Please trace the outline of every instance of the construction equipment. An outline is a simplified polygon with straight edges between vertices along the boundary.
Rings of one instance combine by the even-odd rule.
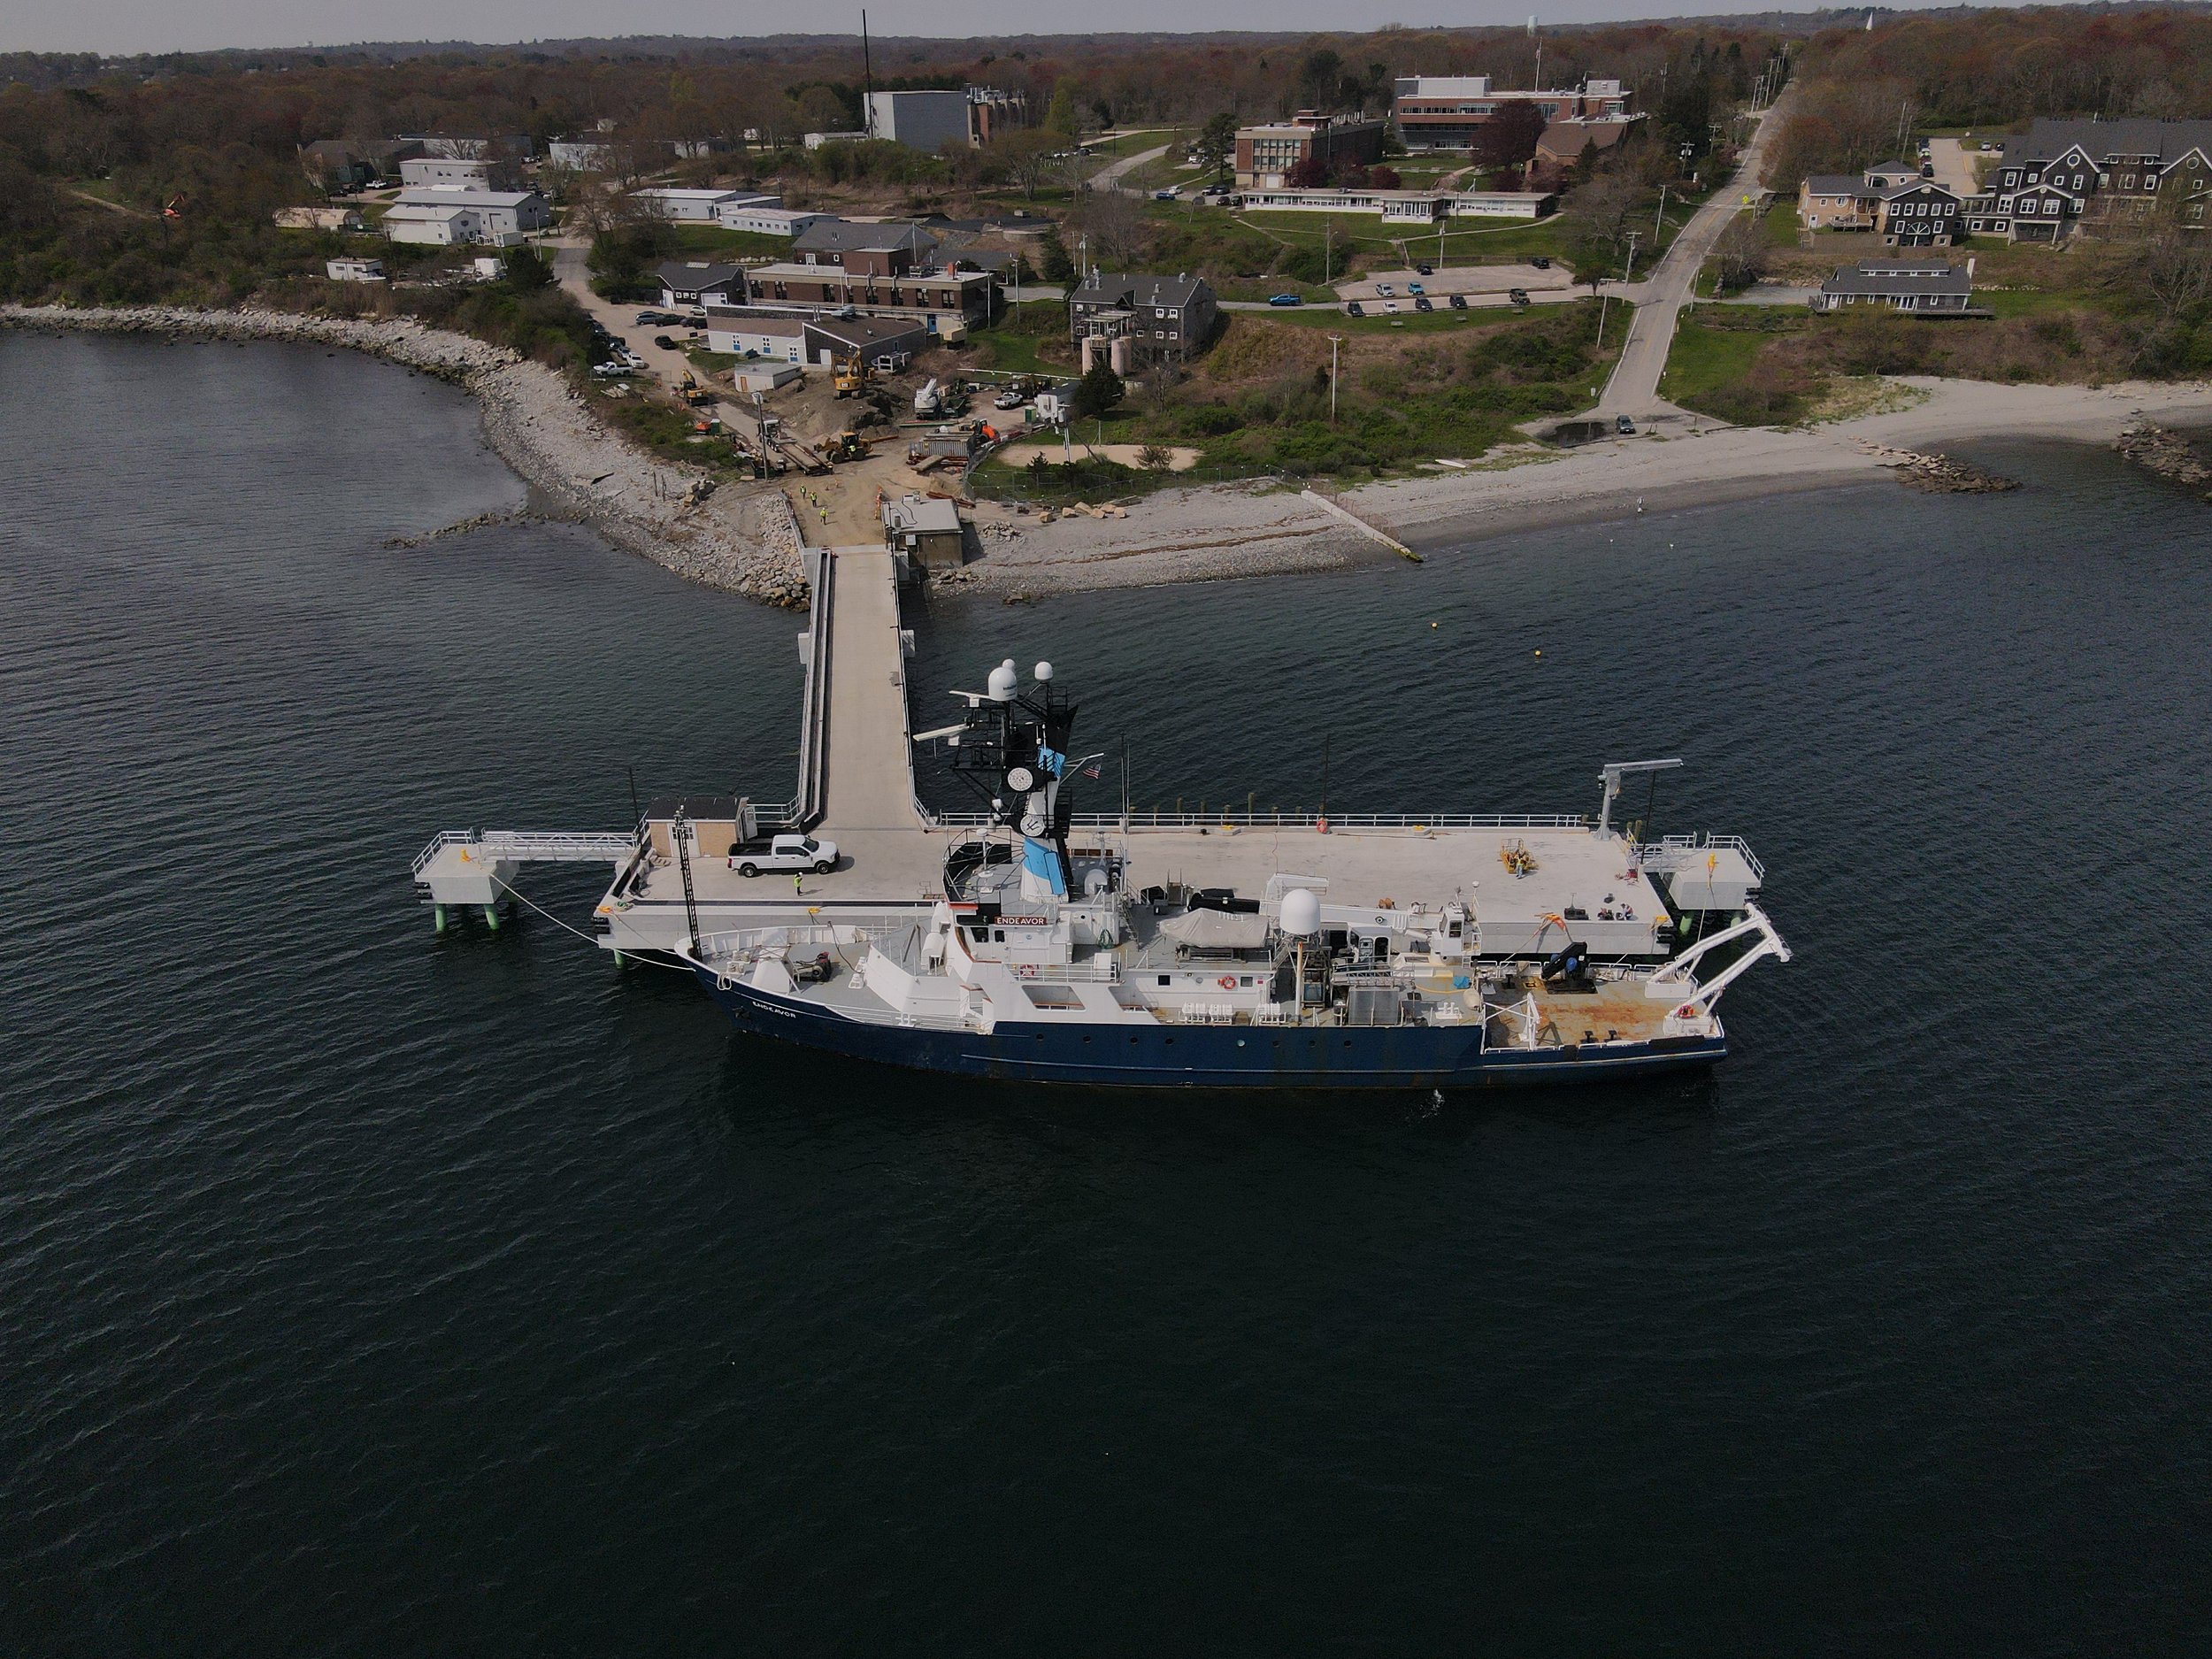
[[[833,361],[833,379],[834,395],[837,398],[861,396],[871,383],[872,377],[870,370],[856,351]]]
[[[837,434],[824,444],[822,453],[826,460],[832,463],[860,461],[868,458],[871,446],[854,430],[847,429]]]
[[[718,401],[717,395],[710,389],[701,385],[693,374],[687,373],[676,388],[685,404],[694,407],[710,406]]]

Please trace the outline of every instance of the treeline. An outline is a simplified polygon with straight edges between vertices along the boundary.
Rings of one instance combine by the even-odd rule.
[[[2036,116],[2178,119],[2212,115],[2212,16],[2177,11],[2099,12],[2040,8],[1949,17],[1903,17],[1878,25],[1872,32],[1847,27],[1816,35],[1802,49],[1800,100],[1778,140],[1767,183],[1788,191],[1810,172],[1853,172],[1890,157],[1916,128],[1970,127],[1989,133],[2021,129]]]
[[[687,50],[650,54],[492,47],[383,59],[359,53],[287,54],[268,66],[234,53],[161,58],[156,71],[70,57],[18,56],[0,92],[0,138],[40,171],[89,177],[183,143],[217,149],[234,142],[275,157],[312,140],[441,131],[526,134],[538,142],[610,122],[625,137],[696,141],[758,131],[775,140],[857,123],[861,67],[858,41],[818,38],[803,42],[698,43]],[[1196,124],[1222,111],[1243,119],[1275,119],[1310,105],[1384,110],[1399,74],[1488,73],[1501,88],[1530,87],[1537,75],[1557,86],[1593,74],[1622,78],[1653,111],[1708,73],[1724,74],[1735,96],[1779,40],[1767,30],[1712,23],[1686,28],[1651,24],[1556,30],[1534,40],[1519,30],[1386,30],[1299,38],[1115,37],[879,43],[874,65],[878,87],[993,84],[1025,94],[1037,118],[1058,102],[1082,127],[1143,122]]]

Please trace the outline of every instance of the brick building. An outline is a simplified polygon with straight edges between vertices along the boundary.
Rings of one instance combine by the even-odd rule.
[[[1333,171],[1340,166],[1367,165],[1381,161],[1386,125],[1383,120],[1327,115],[1303,110],[1287,122],[1239,128],[1235,142],[1235,181],[1239,187],[1273,189],[1292,184],[1292,173],[1309,160],[1317,159]]]

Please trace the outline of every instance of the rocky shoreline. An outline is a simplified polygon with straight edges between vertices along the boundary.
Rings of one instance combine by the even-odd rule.
[[[1905,449],[1863,441],[1861,447],[1884,466],[1893,469],[1901,484],[1928,493],[1986,494],[2006,492],[2022,488],[2019,481],[1939,453]]]
[[[406,319],[364,320],[247,308],[207,311],[165,306],[90,309],[0,305],[0,326],[238,341],[281,341],[357,349],[456,384],[476,397],[487,441],[503,461],[545,498],[554,515],[588,525],[615,545],[701,584],[792,609],[808,603],[797,525],[781,492],[700,489],[704,473],[655,461],[634,449],[603,425],[557,373],[509,349]]]
[[[2206,500],[2212,501],[2207,487],[2212,484],[2212,470],[2185,434],[2144,419],[2126,428],[2115,442],[2113,448],[2127,459],[2155,475],[2203,494]]]

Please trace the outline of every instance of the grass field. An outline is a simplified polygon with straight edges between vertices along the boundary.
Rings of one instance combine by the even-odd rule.
[[[1742,420],[1747,412],[1743,404],[1743,390],[1760,350],[1774,336],[1810,319],[1808,313],[1795,307],[1732,307],[1724,311],[1699,306],[1684,313],[1660,381],[1660,395],[1682,406],[1732,420]],[[1777,411],[1765,411],[1763,418],[1775,419]]]
[[[755,258],[787,259],[793,257],[794,239],[759,233],[739,231],[706,224],[680,224],[670,227],[681,255],[705,255],[727,258]]]

